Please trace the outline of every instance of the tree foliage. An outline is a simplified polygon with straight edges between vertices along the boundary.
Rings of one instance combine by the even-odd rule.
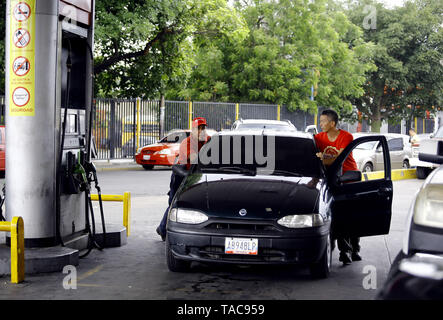
[[[182,96],[188,96],[197,100],[248,101],[284,104],[291,110],[299,109],[315,111],[318,104],[349,112],[352,108],[350,99],[364,94],[362,86],[365,81],[365,72],[374,67],[368,58],[371,47],[361,40],[362,32],[341,13],[327,14],[325,1],[284,0],[276,1],[253,0],[255,1],[236,1],[236,8],[243,14],[249,29],[249,35],[242,41],[234,41],[223,39],[206,43],[198,48],[197,59],[198,67],[194,69],[187,87],[181,91]],[[311,101],[311,91],[313,87],[317,88],[315,100]]]
[[[98,0],[96,4],[96,61],[95,72],[97,76],[97,89],[99,95],[154,97],[164,93],[168,89],[181,86],[187,79],[193,65],[194,57],[194,38],[201,35],[214,36],[235,36],[241,28],[234,12],[228,8],[226,0],[161,0],[157,1],[137,0]]]
[[[425,117],[427,112],[434,112],[442,108],[443,96],[443,29],[443,8],[440,1],[417,0],[406,2],[404,6],[392,9],[388,9],[373,1],[352,2],[348,4],[348,15],[355,24],[362,23],[368,12],[364,8],[368,6],[375,9],[376,15],[376,26],[373,30],[369,28],[364,30],[364,40],[373,42],[375,46],[374,62],[378,69],[370,74],[364,87],[365,95],[354,101],[364,116],[370,120],[373,131],[379,131],[381,120],[399,121],[401,118],[410,120],[414,117]]]
[[[131,97],[158,98],[165,95],[169,99],[275,103],[288,106],[291,110],[299,109],[313,111],[319,106],[335,108],[345,118],[356,117],[355,107],[371,122],[373,131],[379,131],[381,119],[395,121],[425,116],[442,108],[443,96],[443,8],[441,0],[408,0],[404,6],[391,9],[374,0],[233,0],[213,0],[96,0],[95,56],[96,97]],[[4,93],[5,23],[0,24],[0,93]],[[371,9],[375,9],[375,28],[368,28],[365,24]],[[5,22],[6,2],[0,3],[0,14]],[[315,100],[311,100],[311,88],[315,88]]]

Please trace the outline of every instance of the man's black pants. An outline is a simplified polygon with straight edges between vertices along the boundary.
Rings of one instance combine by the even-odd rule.
[[[360,238],[358,237],[345,237],[341,238],[337,238],[337,242],[338,248],[340,252],[346,252],[350,253],[354,252],[358,253],[360,250]]]

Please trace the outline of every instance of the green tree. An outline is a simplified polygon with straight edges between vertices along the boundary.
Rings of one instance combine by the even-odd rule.
[[[365,93],[361,98],[354,100],[357,107],[370,122],[372,131],[379,133],[382,119],[399,122],[400,118],[410,120],[415,116],[424,117],[427,110],[433,112],[442,106],[443,80],[442,50],[443,44],[442,24],[443,20],[443,9],[441,1],[416,0],[406,2],[404,6],[391,9],[384,8],[382,4],[371,1],[349,2],[347,14],[355,24],[362,24],[368,15],[368,8],[375,13],[376,21],[376,28],[365,28],[364,33],[365,40],[375,43],[374,62],[378,69],[369,74],[365,87]]]
[[[234,3],[236,7],[243,15],[249,29],[249,35],[242,41],[231,41],[227,40],[212,42],[200,48],[197,57],[200,64],[198,69],[194,70],[186,93],[191,95],[193,99],[200,98],[285,104],[292,110],[297,109],[315,111],[318,105],[332,107],[340,111],[349,113],[353,110],[349,99],[360,96],[364,93],[362,86],[365,81],[365,72],[371,69],[371,46],[363,42],[361,30],[355,26],[341,13],[327,14],[325,1],[283,0],[278,1],[245,0]],[[311,100],[311,87],[317,87],[315,101]]]
[[[97,15],[96,20],[96,63],[95,72],[97,76],[97,94],[104,96],[135,96],[151,98],[163,95],[167,89],[178,88],[185,83],[194,63],[194,42],[200,35],[207,34],[211,35],[234,34],[237,29],[235,14],[227,5],[227,0],[161,0],[157,1],[137,0],[99,0],[96,4]]]

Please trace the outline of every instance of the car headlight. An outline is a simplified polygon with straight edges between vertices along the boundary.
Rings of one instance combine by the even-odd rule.
[[[136,154],[140,154],[142,150],[142,147],[141,147],[137,149]]]
[[[156,154],[163,155],[169,155],[171,154],[171,150],[169,149],[163,149],[163,150],[156,152]]]
[[[188,209],[187,209],[174,208],[170,210],[169,216],[169,220],[174,222],[186,224],[199,224],[204,222],[208,220],[208,216],[199,211]]]
[[[278,220],[277,223],[285,227],[290,228],[302,228],[322,226],[324,224],[324,220],[322,216],[319,214],[306,214],[304,215],[292,215],[286,216]]]
[[[443,186],[433,185],[429,185],[420,191],[416,199],[414,210],[414,223],[419,225],[432,227],[439,228],[443,228]]]

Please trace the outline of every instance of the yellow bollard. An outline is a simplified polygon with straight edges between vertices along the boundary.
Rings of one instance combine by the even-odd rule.
[[[14,217],[11,224],[11,283],[19,283],[24,281],[25,268],[24,253],[24,223],[22,217]]]
[[[121,195],[101,195],[102,201],[124,202],[123,203],[123,226],[126,228],[127,232],[127,236],[129,236],[130,232],[130,217],[131,203],[131,199],[130,192],[125,192],[123,196]],[[96,194],[91,194],[91,200],[94,201],[98,201],[99,199],[98,195]]]
[[[130,192],[126,192],[124,193],[123,208],[123,212],[124,210],[123,217],[123,224],[126,228],[127,232],[127,236],[131,235],[130,234],[130,219],[131,201]]]
[[[13,217],[12,222],[0,222],[0,231],[10,232],[11,238],[11,283],[19,283],[24,281],[25,271],[25,261],[24,256],[25,252],[24,247],[24,223],[22,217]]]

